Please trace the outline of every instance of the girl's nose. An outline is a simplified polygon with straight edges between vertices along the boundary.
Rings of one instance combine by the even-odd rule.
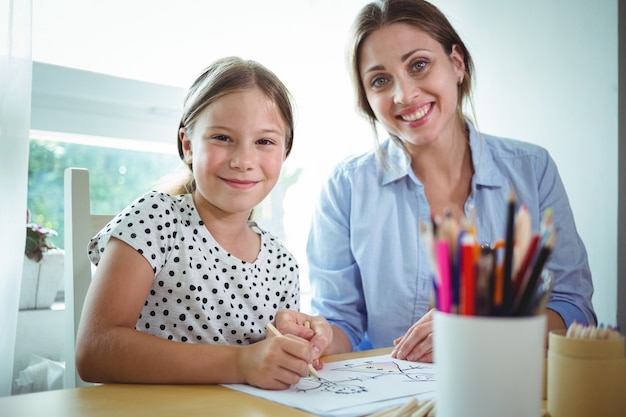
[[[235,147],[232,155],[230,163],[231,168],[243,171],[251,169],[254,165],[254,147],[244,144],[240,144]]]

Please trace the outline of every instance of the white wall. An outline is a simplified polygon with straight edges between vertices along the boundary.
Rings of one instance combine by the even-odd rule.
[[[294,150],[286,165],[307,168],[298,185],[287,192],[285,225],[288,245],[304,265],[304,242],[298,237],[307,231],[312,201],[329,169],[340,157],[371,147],[369,127],[355,113],[343,54],[347,31],[356,10],[367,1],[312,0],[307,2],[272,0],[246,2],[255,18],[249,19],[226,1],[218,13],[215,2],[172,2],[182,9],[172,14],[163,3],[134,12],[126,7],[123,15],[115,12],[118,0],[110,0],[104,9],[89,8],[82,2],[74,2],[72,16],[56,16],[41,35],[37,28],[46,23],[42,13],[52,13],[46,0],[34,0],[33,58],[38,60],[171,85],[186,86],[203,66],[221,55],[236,54],[259,60],[277,72],[293,92],[299,109]],[[617,0],[528,0],[521,2],[494,0],[434,0],[459,31],[475,59],[477,78],[475,101],[479,127],[486,132],[545,145],[557,162],[567,190],[581,236],[587,247],[595,285],[594,305],[600,322],[615,325],[617,310],[617,28]],[[115,114],[111,93],[122,103],[126,93],[136,102],[143,89],[127,87],[107,92],[108,109]],[[43,43],[63,46],[60,57],[41,52]],[[123,36],[125,26],[142,36]],[[63,35],[54,31],[70,26],[74,31]],[[41,115],[39,107],[33,107],[33,122]],[[116,60],[126,63],[121,67],[113,67]],[[106,30],[115,23],[116,32]],[[163,140],[171,141],[169,131]],[[36,78],[35,90],[41,88]],[[147,104],[156,98],[144,99]]]
[[[617,259],[618,137],[617,0],[528,0],[521,2],[494,0],[469,1],[463,0],[436,0],[436,4],[447,14],[473,54],[478,80],[475,92],[476,110],[479,127],[485,132],[516,138],[544,145],[554,157],[564,181],[580,234],[586,245],[595,286],[594,303],[599,322],[616,325],[617,307]]]

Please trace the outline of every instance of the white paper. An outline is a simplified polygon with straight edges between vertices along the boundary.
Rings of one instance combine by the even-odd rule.
[[[313,413],[331,417],[346,417],[366,415],[399,404],[403,404],[413,396],[421,402],[434,397],[435,384],[434,365],[432,364],[404,361],[393,358],[388,354],[379,356],[362,358],[326,363],[323,369],[318,371],[320,379],[311,376],[302,378],[298,384],[284,391],[266,390],[242,384],[223,384],[227,387]]]

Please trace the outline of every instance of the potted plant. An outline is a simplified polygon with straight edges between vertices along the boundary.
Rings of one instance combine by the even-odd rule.
[[[53,237],[58,235],[56,231],[52,229],[42,227],[42,226],[32,223],[27,223],[26,228],[26,238],[25,253],[26,257],[37,262],[41,261],[43,257],[43,253],[50,249],[55,249],[58,247],[48,240],[49,237]]]
[[[52,305],[63,281],[64,259],[64,252],[48,239],[58,235],[55,230],[30,222],[30,213],[27,213],[25,255],[23,268],[20,298],[20,309],[47,309]]]

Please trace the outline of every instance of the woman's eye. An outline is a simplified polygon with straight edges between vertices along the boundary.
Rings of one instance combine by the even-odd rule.
[[[417,61],[413,62],[411,66],[413,71],[421,71],[427,66],[428,62],[424,60],[419,60]]]
[[[371,87],[376,88],[378,88],[386,84],[387,80],[385,78],[381,77],[376,77],[372,79],[370,83]]]

